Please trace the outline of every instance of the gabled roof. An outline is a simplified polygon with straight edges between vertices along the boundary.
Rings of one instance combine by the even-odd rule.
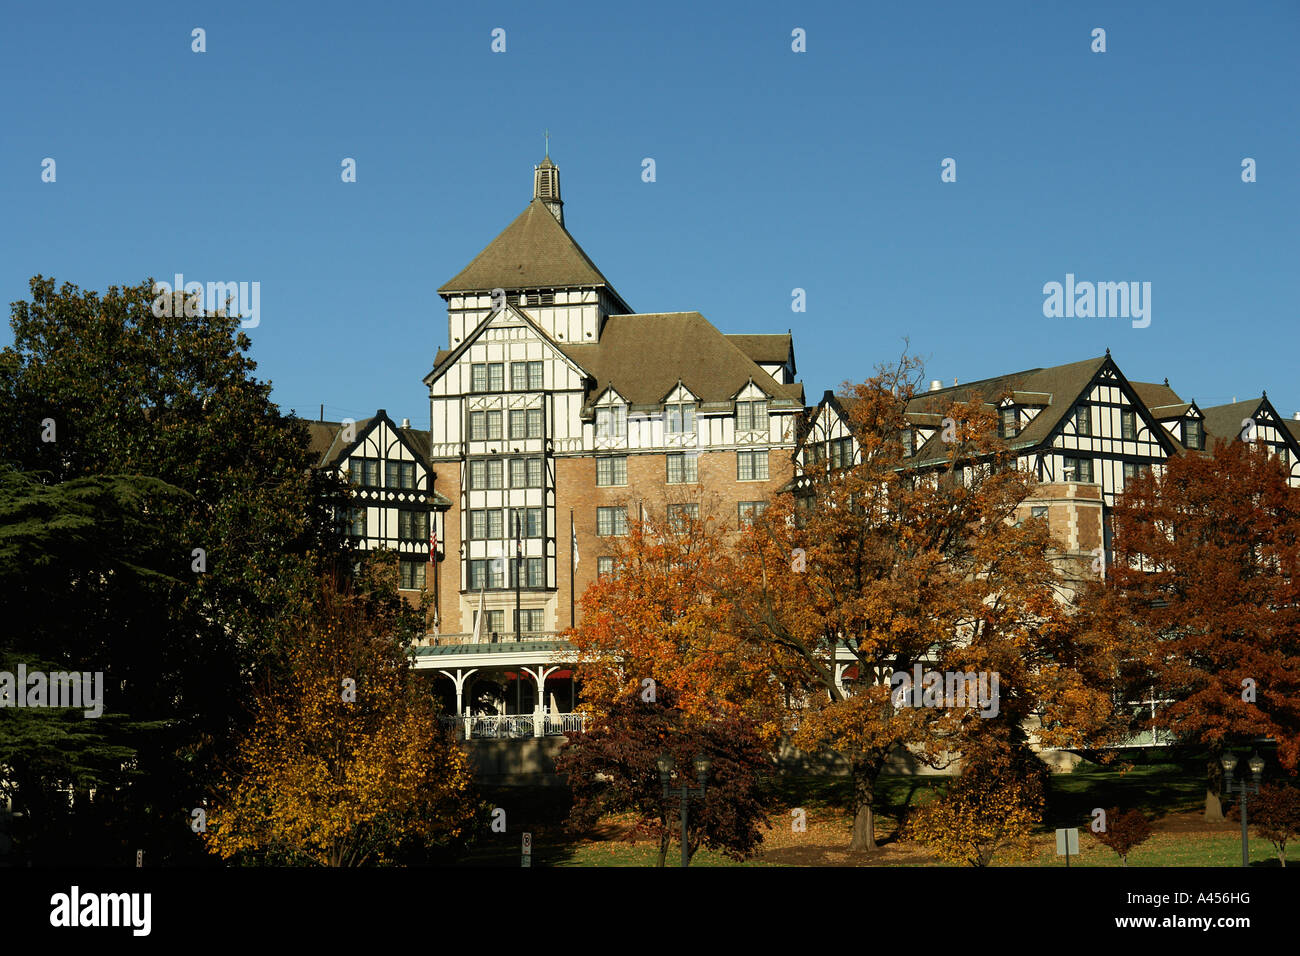
[[[1074,402],[1110,358],[1103,356],[1060,366],[1032,369],[937,390],[918,393],[908,404],[907,415],[941,415],[955,403],[979,400],[991,406],[1007,395],[1020,392],[1039,393],[1049,396],[1046,406],[1008,444],[1013,448],[1034,447],[1048,439],[1066,416],[1072,412]],[[911,460],[918,464],[946,458],[941,432],[936,432],[916,453]]]
[[[1242,430],[1242,420],[1254,418],[1261,406],[1267,405],[1277,420],[1282,420],[1266,397],[1258,397],[1244,401],[1204,408],[1204,430],[1207,436],[1228,440],[1240,437]],[[1212,449],[1212,443],[1206,441],[1206,450]]]
[[[463,269],[437,291],[443,295],[458,292],[489,292],[497,287],[506,290],[604,286],[617,297],[616,293],[588,256],[540,199],[534,199],[516,219],[509,225]]]
[[[792,345],[792,334],[727,334],[726,338],[734,344],[755,362],[771,364],[784,363],[791,359]]]
[[[680,381],[705,405],[729,403],[751,380],[779,405],[803,406],[803,389],[801,383],[779,384],[726,335],[722,334],[698,312],[615,315],[606,320],[598,343],[556,345],[595,380],[595,387],[589,394],[589,402],[612,386],[633,405],[657,405]]]
[[[373,424],[381,420],[385,422],[420,460],[427,465],[430,446],[430,431],[398,426],[389,418],[384,410],[380,410],[377,415],[355,421],[353,428],[353,441],[343,441],[344,426],[342,422],[311,421],[307,423],[309,434],[309,449],[315,457],[314,467],[327,467],[336,465],[354,449],[368,434]]]

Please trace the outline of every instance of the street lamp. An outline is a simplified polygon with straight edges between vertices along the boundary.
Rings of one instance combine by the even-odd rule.
[[[1244,779],[1238,783],[1234,782],[1234,772],[1239,760],[1229,751],[1220,758],[1225,778],[1225,790],[1230,795],[1235,789],[1241,796],[1242,854],[1242,867],[1249,867],[1247,808],[1247,794],[1258,794],[1260,790],[1261,776],[1266,762],[1256,753],[1247,763],[1253,780],[1253,785]]]
[[[675,798],[680,801],[681,839],[681,867],[687,867],[689,863],[688,844],[688,804],[691,799],[701,799],[705,796],[711,764],[710,758],[704,754],[697,756],[693,761],[698,787],[687,787],[685,775],[682,776],[680,787],[674,789],[671,782],[676,770],[676,761],[670,754],[663,753],[656,760],[665,800]]]

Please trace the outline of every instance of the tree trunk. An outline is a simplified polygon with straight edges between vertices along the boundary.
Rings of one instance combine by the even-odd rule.
[[[1207,787],[1204,818],[1208,822],[1223,822],[1225,818],[1222,805],[1223,781],[1223,770],[1219,761],[1222,754],[1222,747],[1212,745],[1207,764]]]
[[[853,798],[854,820],[850,850],[874,851],[878,849],[874,834],[874,813],[873,806],[875,781],[880,768],[876,761],[856,760],[852,763]]]

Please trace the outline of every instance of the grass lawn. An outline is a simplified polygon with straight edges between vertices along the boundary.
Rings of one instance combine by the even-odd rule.
[[[993,865],[1064,866],[1064,859],[1055,855],[1054,828],[1074,825],[1080,829],[1080,855],[1071,859],[1071,866],[1121,866],[1118,856],[1092,837],[1088,829],[1094,807],[1139,808],[1153,821],[1154,835],[1129,855],[1129,867],[1240,866],[1240,823],[1229,820],[1215,825],[1203,821],[1203,760],[1139,752],[1130,768],[1122,771],[1084,763],[1077,772],[1052,776],[1045,820],[1033,839],[1038,856],[1028,864],[994,858]],[[946,778],[931,776],[886,776],[878,783],[876,833],[882,849],[872,855],[847,850],[851,818],[845,808],[850,781],[833,777],[779,777],[768,784],[769,829],[759,855],[743,863],[705,850],[696,854],[691,866],[943,866],[921,846],[895,838],[900,820]],[[563,829],[569,798],[564,787],[496,787],[483,790],[490,804],[507,809],[509,833],[484,835],[461,863],[470,866],[520,866],[520,833],[533,832],[533,866],[654,866],[658,847],[646,838],[627,839],[635,819],[630,815],[606,817],[594,832],[574,836]],[[1250,844],[1252,865],[1279,866],[1271,843],[1252,833]],[[791,808],[804,810],[807,832],[792,833]],[[677,865],[681,853],[675,841],[669,851],[667,865]],[[1288,846],[1288,866],[1297,863],[1296,851]]]

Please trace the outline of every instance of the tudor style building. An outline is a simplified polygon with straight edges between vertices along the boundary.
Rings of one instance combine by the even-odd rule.
[[[758,508],[791,477],[797,423],[804,410],[790,335],[724,335],[698,312],[635,313],[565,228],[558,169],[548,157],[535,169],[533,199],[510,225],[438,292],[448,305],[449,339],[427,377],[431,417],[430,459],[439,493],[452,502],[440,540],[438,588],[442,634],[473,634],[480,602],[487,618],[480,633],[541,637],[572,625],[571,601],[608,565],[605,544],[646,509],[693,515],[711,507],[726,520],[738,522]],[[520,586],[520,621],[514,621],[516,567]]]
[[[1064,556],[1074,558],[1074,574],[1085,573],[1099,555],[1109,561],[1109,511],[1131,477],[1142,471],[1161,468],[1171,455],[1210,452],[1213,439],[1238,440],[1252,421],[1252,439],[1269,446],[1290,469],[1292,485],[1300,485],[1300,421],[1283,419],[1265,397],[1201,410],[1194,401],[1184,401],[1169,385],[1127,380],[1108,351],[1105,356],[1056,367],[1034,369],[948,387],[932,381],[930,390],[912,397],[905,414],[911,428],[903,437],[904,448],[918,471],[947,466],[941,423],[955,404],[979,400],[998,414],[1000,434],[1017,457],[1018,466],[1034,473],[1040,483],[1021,509],[1025,515],[1046,518]],[[855,462],[858,449],[850,428],[848,410],[852,401],[827,392],[818,406],[809,411],[798,454],[799,472],[828,459],[831,467],[847,467]]]
[[[414,604],[428,583],[431,526],[440,535],[443,516],[451,503],[432,490],[433,478],[427,457],[429,432],[412,428],[407,419],[398,427],[381,408],[373,417],[358,421],[309,422],[310,449],[317,457],[314,467],[331,470],[352,485],[357,505],[346,515],[339,515],[355,548],[368,551],[384,548],[398,553],[401,591]]]

